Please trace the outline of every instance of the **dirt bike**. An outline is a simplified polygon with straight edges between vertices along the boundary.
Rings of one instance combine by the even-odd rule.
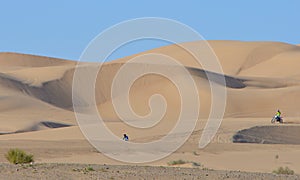
[[[283,121],[282,117],[278,116],[274,116],[271,121],[271,123],[280,122],[278,123],[283,123]]]

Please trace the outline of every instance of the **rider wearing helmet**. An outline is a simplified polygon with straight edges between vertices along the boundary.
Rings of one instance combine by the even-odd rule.
[[[281,114],[280,110],[278,108],[276,115],[276,116],[280,118]]]
[[[279,109],[278,109],[276,113],[276,119],[279,121],[281,119],[280,115],[281,117],[281,113]]]
[[[278,123],[283,123],[283,119],[282,119],[280,110],[278,109],[275,116],[272,118],[271,123],[280,122]]]
[[[124,141],[128,141],[129,139],[129,137],[125,134],[123,134],[123,139]]]

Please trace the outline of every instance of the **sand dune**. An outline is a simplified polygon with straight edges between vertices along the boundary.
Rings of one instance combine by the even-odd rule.
[[[67,64],[77,64],[74,62],[62,59],[46,57],[42,56],[31,55],[14,53],[6,52],[2,52],[0,55],[0,59],[1,67],[3,67],[7,68],[11,67],[12,69],[20,67],[24,68],[29,67],[29,68],[36,67],[40,67],[57,66]]]
[[[300,173],[299,160],[286,158],[299,153],[298,146],[289,147],[291,154],[277,164],[267,160],[262,162],[260,166],[243,166],[242,160],[247,161],[246,157],[232,160],[232,164],[227,167],[218,161],[230,157],[236,152],[246,155],[251,151],[251,155],[257,153],[257,159],[262,158],[273,147],[267,146],[253,146],[246,144],[232,144],[232,138],[235,133],[243,129],[249,129],[249,135],[259,133],[262,139],[268,136],[277,142],[290,144],[290,141],[282,141],[288,139],[298,143],[298,132],[300,96],[300,83],[299,72],[300,46],[277,42],[209,41],[210,46],[215,52],[224,71],[226,83],[222,82],[222,75],[205,69],[193,59],[191,55],[178,46],[174,45],[162,47],[113,61],[104,63],[97,77],[95,94],[97,106],[100,113],[107,125],[116,135],[121,137],[124,132],[128,133],[133,141],[139,142],[152,141],[162,137],[173,128],[177,121],[181,106],[179,93],[175,85],[167,78],[154,74],[147,74],[136,80],[130,90],[130,100],[132,108],[138,115],[147,115],[150,111],[148,104],[149,98],[154,94],[160,94],[165,98],[167,105],[167,110],[161,121],[154,128],[140,129],[130,127],[122,122],[114,110],[112,101],[124,96],[124,92],[119,92],[112,98],[111,91],[114,78],[122,67],[129,64],[134,69],[160,69],[174,73],[174,79],[181,79],[184,75],[177,70],[180,67],[154,63],[150,59],[148,63],[142,62],[126,63],[132,58],[149,53],[163,54],[174,58],[186,67],[195,83],[201,104],[200,109],[200,118],[195,131],[186,144],[172,156],[153,164],[160,165],[173,158],[199,159],[210,167],[220,169],[235,169],[239,168],[249,171],[262,171],[266,172],[278,165],[284,165],[286,161]],[[0,53],[0,135],[0,139],[3,143],[9,140],[23,146],[27,146],[18,140],[26,139],[28,141],[51,141],[83,140],[83,136],[77,127],[72,104],[72,81],[77,62],[53,58],[12,53]],[[197,144],[210,111],[211,101],[211,92],[208,74],[212,82],[227,89],[227,101],[225,115],[222,125],[212,144],[203,150],[199,150]],[[282,111],[285,121],[294,123],[292,127],[283,126],[279,129],[275,126],[263,128],[252,128],[250,127],[269,125],[270,120],[278,108]],[[93,152],[90,156],[88,150],[90,146],[84,145],[81,156],[86,158],[83,162],[105,161],[109,163],[114,163],[102,156]],[[39,147],[29,149],[40,155],[40,162],[47,161],[43,154],[44,150]],[[95,67],[93,63],[81,63],[78,68],[88,71]],[[63,153],[56,156],[53,161],[73,161],[72,156],[65,158]],[[89,103],[79,96],[75,98],[81,102],[83,107]],[[193,47],[195,42],[185,43],[186,46]],[[49,148],[57,148],[55,144],[49,142]],[[278,140],[274,137],[278,137],[288,131],[289,132]],[[200,157],[195,157],[192,152],[199,152]],[[271,145],[284,149],[283,145]],[[271,153],[273,155],[282,151],[278,150]],[[159,107],[159,103],[154,105]]]

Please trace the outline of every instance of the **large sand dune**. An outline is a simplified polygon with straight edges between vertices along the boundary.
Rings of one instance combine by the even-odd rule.
[[[192,56],[178,46],[174,45],[159,48],[113,61],[104,63],[98,75],[95,92],[97,105],[99,112],[108,126],[116,135],[121,137],[124,132],[128,133],[132,141],[139,142],[146,142],[159,139],[172,129],[176,122],[180,109],[180,97],[175,85],[165,77],[153,74],[146,75],[135,81],[130,90],[130,100],[132,108],[138,115],[147,115],[150,111],[148,104],[149,98],[156,93],[163,95],[168,105],[166,113],[161,122],[152,128],[144,129],[133,128],[121,122],[112,105],[111,88],[114,77],[123,65],[132,58],[149,53],[160,53],[174,58],[184,65],[195,81],[201,104],[199,121],[194,132],[187,142],[174,154],[160,161],[151,164],[156,165],[166,164],[166,162],[175,158],[199,161],[211,168],[269,172],[278,166],[288,165],[295,170],[300,173],[300,163],[299,158],[300,146],[292,145],[232,144],[232,137],[237,131],[255,126],[269,125],[270,121],[278,107],[283,113],[285,122],[293,123],[293,127],[277,125],[273,125],[280,129],[280,133],[267,129],[272,138],[287,131],[297,132],[293,128],[298,128],[300,99],[300,46],[275,42],[208,41],[211,47],[215,51],[225,74],[225,84],[220,80],[221,74],[215,72],[207,71],[194,61]],[[20,147],[38,154],[38,162],[66,162],[105,163],[118,164],[118,163],[99,154],[89,145],[85,143],[82,149],[71,145],[76,139],[79,143],[84,139],[77,126],[72,104],[72,86],[73,76],[77,62],[45,57],[12,53],[0,53],[0,130],[1,152],[5,152],[10,147]],[[211,100],[210,86],[207,76],[207,72],[212,78],[213,83],[226,87],[227,93],[227,105],[222,125],[212,143],[203,150],[198,149],[198,142],[208,116],[210,112]],[[141,62],[131,63],[132,69],[153,68],[177,72],[178,67],[152,63],[149,59],[149,63]],[[283,137],[280,142],[291,144],[283,138],[291,138],[298,142],[297,133],[291,133]],[[82,62],[78,68],[91,69],[95,64]],[[52,159],[47,157],[43,152],[54,151],[58,148],[62,151],[51,154]],[[40,141],[47,142],[48,150],[44,148],[45,144],[38,145]],[[186,46],[193,47],[194,43],[185,43]],[[176,78],[182,78],[183,74],[176,74]],[[123,95],[122,92],[112,98],[117,98]],[[279,160],[272,159],[277,155],[281,156]],[[250,135],[256,135],[255,131],[251,131]],[[66,151],[75,150],[71,152],[66,156]],[[84,100],[81,106],[85,106]],[[21,141],[26,139],[26,143]],[[5,161],[2,156],[1,161]]]

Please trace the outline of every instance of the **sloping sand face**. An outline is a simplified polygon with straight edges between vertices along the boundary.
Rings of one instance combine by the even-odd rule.
[[[300,143],[300,126],[258,126],[242,130],[237,132],[233,137],[233,142],[238,143],[248,143],[269,144],[294,144],[299,145]]]
[[[238,170],[270,172],[279,166],[288,166],[300,173],[300,152],[298,144],[299,134],[297,125],[270,126],[270,120],[278,108],[282,111],[285,122],[294,124],[299,123],[300,87],[299,68],[300,50],[299,46],[275,42],[208,41],[219,59],[225,74],[226,85],[220,81],[220,74],[213,72],[208,72],[195,62],[189,54],[178,47],[174,45],[159,48],[106,63],[102,67],[98,74],[95,93],[97,108],[106,125],[116,136],[121,138],[123,133],[127,133],[133,142],[152,142],[165,136],[176,124],[181,106],[180,96],[175,84],[166,78],[155,74],[148,74],[136,80],[130,90],[130,104],[135,113],[142,116],[151,112],[149,105],[149,98],[154,94],[160,94],[165,98],[167,106],[166,113],[158,124],[151,128],[141,129],[132,127],[122,122],[115,111],[112,103],[113,99],[124,95],[119,93],[115,98],[111,96],[112,83],[116,74],[125,63],[132,58],[146,53],[160,53],[174,58],[184,65],[193,78],[199,95],[200,105],[200,116],[195,129],[187,142],[172,155],[162,160],[152,163],[152,165],[166,165],[168,161],[179,159],[199,162],[209,168]],[[52,58],[10,53],[0,53],[0,133],[1,147],[0,151],[3,155],[9,148],[16,147],[22,148],[37,155],[37,162],[65,162],[100,163],[121,164],[96,152],[94,148],[86,142],[77,125],[72,106],[72,83],[76,62]],[[227,101],[225,114],[221,127],[210,145],[203,149],[198,149],[198,143],[211,109],[211,90],[207,76],[207,72],[213,77],[212,81],[219,86],[225,87],[227,91]],[[151,63],[137,63],[134,68],[154,67],[158,65]],[[260,143],[276,143],[274,144],[248,144],[232,143],[232,141],[245,141]],[[173,71],[177,67],[159,65],[159,68]],[[94,64],[86,63],[78,68],[93,68]],[[176,74],[175,78],[182,78],[182,74]],[[239,130],[242,135],[233,137]],[[0,161],[7,162],[2,155]],[[274,159],[275,155],[279,155],[279,159]],[[192,47],[194,43],[186,43]],[[256,137],[251,139],[252,134]]]

